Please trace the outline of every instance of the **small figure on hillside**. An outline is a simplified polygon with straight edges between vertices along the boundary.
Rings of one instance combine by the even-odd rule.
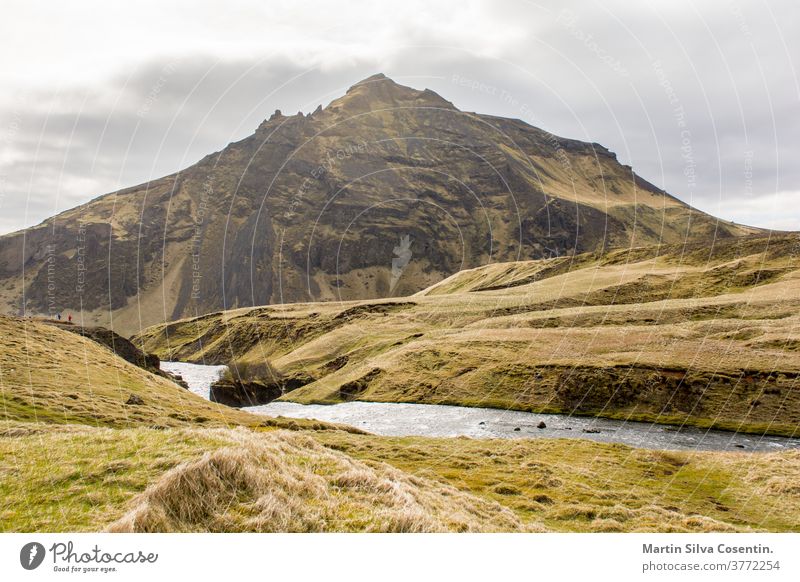
[[[60,321],[61,319],[62,318],[60,313],[59,312],[56,316],[57,320]]]
[[[69,314],[68,317],[68,322],[71,323],[72,323],[72,314]]]

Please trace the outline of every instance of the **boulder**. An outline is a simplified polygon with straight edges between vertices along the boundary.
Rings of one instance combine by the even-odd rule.
[[[144,405],[144,400],[138,395],[131,393],[125,404],[128,405]]]
[[[181,375],[170,372],[164,371],[162,372],[168,376],[171,380],[180,386],[188,390],[189,386],[188,384]]]

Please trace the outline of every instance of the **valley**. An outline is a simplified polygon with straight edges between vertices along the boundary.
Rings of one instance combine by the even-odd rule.
[[[250,378],[265,385],[296,385],[279,400],[324,404],[356,400],[456,405],[547,413],[558,413],[796,437],[800,419],[798,309],[800,305],[800,266],[797,235],[739,238],[735,244],[665,246],[625,250],[573,258],[498,264],[462,272],[403,300],[311,303],[232,310],[151,327],[133,341],[164,359],[245,367],[262,361],[270,364],[261,378]]]

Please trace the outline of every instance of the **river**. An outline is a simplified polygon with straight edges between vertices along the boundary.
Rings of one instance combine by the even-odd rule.
[[[378,435],[393,436],[465,437],[478,438],[557,438],[586,439],[598,442],[619,443],[641,448],[669,450],[759,451],[777,451],[800,447],[800,438],[750,435],[726,431],[707,430],[688,427],[681,428],[648,423],[554,414],[543,414],[495,409],[408,403],[351,402],[331,405],[306,405],[288,402],[273,402],[269,404],[245,408],[248,412],[273,416],[310,419],[350,425]],[[207,366],[174,362],[162,362],[162,369],[180,374],[189,384],[192,391],[208,399],[210,386],[224,370],[225,366]]]

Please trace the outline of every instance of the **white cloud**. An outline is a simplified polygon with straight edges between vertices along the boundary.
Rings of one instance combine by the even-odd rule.
[[[16,57],[4,60],[0,75],[3,83],[31,87],[52,86],[64,83],[78,84],[97,81],[140,63],[168,55],[175,57],[206,55],[219,59],[279,57],[305,67],[338,68],[367,58],[378,61],[391,57],[401,47],[418,44],[463,47],[482,55],[501,56],[533,30],[533,23],[514,20],[513,13],[498,9],[499,4],[473,0],[454,2],[432,2],[425,0],[405,0],[391,5],[367,0],[340,2],[317,0],[266,2],[262,0],[240,0],[222,5],[216,0],[182,1],[145,0],[129,3],[88,0],[69,2],[30,0],[5,0],[0,30],[0,52]]]
[[[644,177],[685,200],[722,217],[760,226],[798,225],[798,206],[785,206],[773,217],[763,210],[774,196],[788,202],[788,192],[800,190],[800,141],[800,93],[795,56],[800,54],[800,14],[790,0],[777,0],[761,7],[745,3],[582,1],[472,0],[452,2],[417,0],[387,3],[362,0],[344,2],[228,0],[223,4],[209,0],[143,0],[139,2],[4,0],[0,32],[0,52],[14,57],[0,60],[0,209],[0,232],[35,224],[63,205],[85,201],[110,189],[132,185],[177,170],[249,133],[274,109],[307,111],[338,96],[357,80],[380,70],[406,85],[432,88],[465,110],[517,117],[561,135],[604,144]],[[696,180],[687,182],[683,130],[689,130]],[[493,94],[451,82],[455,74],[497,88]],[[746,188],[742,176],[746,162],[752,175]],[[680,126],[676,108],[682,108],[685,127]],[[164,66],[177,66],[162,80]]]
[[[700,209],[715,215],[724,217],[740,224],[755,225],[776,230],[793,230],[800,231],[800,214],[796,211],[800,204],[800,190],[758,194],[745,198],[731,197],[727,200],[708,205],[703,204]]]

